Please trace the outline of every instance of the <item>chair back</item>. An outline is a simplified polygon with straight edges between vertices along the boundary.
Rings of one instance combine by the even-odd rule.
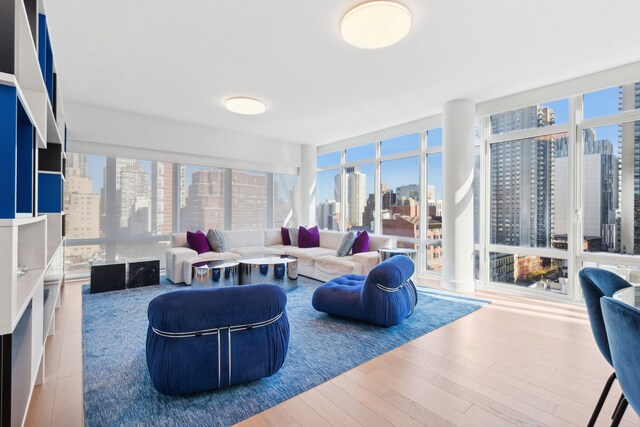
[[[587,310],[592,331],[597,345],[604,358],[612,365],[612,361],[609,346],[608,340],[601,309],[600,300],[603,297],[610,297],[618,290],[631,286],[628,282],[616,274],[606,270],[597,268],[584,268],[579,272],[579,277],[585,300]]]
[[[604,297],[601,301],[601,306],[607,333],[614,368],[619,382],[625,397],[636,413],[640,415],[640,311],[624,303],[609,297]]]

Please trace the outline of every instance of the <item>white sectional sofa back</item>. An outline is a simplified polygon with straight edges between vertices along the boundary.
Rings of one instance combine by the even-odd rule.
[[[325,281],[342,274],[361,274],[366,275],[380,261],[377,249],[392,247],[396,240],[388,236],[382,236],[370,235],[370,245],[369,252],[361,253],[344,257],[337,257],[336,249],[345,232],[320,230],[320,246],[315,248],[300,248],[296,246],[284,246],[280,229],[267,229],[265,230],[236,230],[223,232],[227,241],[228,251],[223,253],[213,251],[200,254],[188,247],[186,233],[176,233],[171,236],[171,247],[166,252],[166,277],[174,283],[191,283],[192,265],[196,262],[218,260],[231,260],[264,254],[282,255],[286,254],[298,257],[298,270],[301,275]]]

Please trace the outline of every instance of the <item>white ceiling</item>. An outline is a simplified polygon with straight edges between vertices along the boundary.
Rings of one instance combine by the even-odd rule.
[[[412,12],[415,20],[408,36],[397,45],[379,50],[360,50],[345,43],[339,36],[340,17],[358,0],[101,0],[50,0],[47,5],[56,63],[64,100],[246,133],[281,141],[319,145],[352,137],[440,113],[443,102],[464,96],[480,102],[640,60],[640,33],[637,29],[640,13],[640,0],[401,0]],[[232,96],[251,96],[266,101],[269,110],[261,116],[240,116],[224,110],[223,100]]]

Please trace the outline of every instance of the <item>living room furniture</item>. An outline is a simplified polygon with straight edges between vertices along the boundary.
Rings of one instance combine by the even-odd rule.
[[[239,263],[235,261],[211,261],[194,264],[193,267],[193,279],[191,284],[194,287],[232,286],[240,284],[240,272]]]
[[[278,256],[265,256],[241,259],[238,261],[240,266],[240,284],[244,285],[260,283],[268,283],[277,284],[287,291],[297,288],[298,270],[298,258],[286,255]]]
[[[629,403],[635,412],[640,416],[640,310],[609,297],[603,297],[600,301],[614,369],[622,390],[623,396],[615,411],[612,426],[618,426]]]
[[[150,257],[146,257],[144,258],[140,258],[127,260],[128,268],[128,277],[127,288],[135,288],[145,286],[158,285],[160,282],[160,263],[158,258]]]
[[[279,286],[267,284],[180,290],[162,294],[151,301],[148,308],[149,325],[147,334],[146,355],[150,378],[155,388],[164,395],[179,395],[206,391],[255,380],[272,375],[280,369],[286,357],[289,338],[289,325],[285,308],[287,300],[284,290]]]
[[[595,268],[584,268],[579,273],[579,278],[583,293],[593,335],[597,345],[602,355],[609,364],[613,367],[610,348],[601,307],[601,299],[604,297],[610,297],[619,290],[631,287],[629,283],[617,274],[603,269]],[[613,383],[616,378],[616,372],[614,371],[607,380],[587,426],[593,426],[595,423]]]
[[[414,271],[414,262],[406,256],[395,256],[375,266],[367,276],[349,274],[338,277],[326,283],[315,290],[312,300],[313,307],[317,310],[328,314],[371,323],[375,325],[388,327],[399,324],[406,318],[411,315],[417,303],[417,291],[411,278]]]
[[[91,269],[90,278],[90,293],[95,293],[106,292],[125,289],[126,283],[126,263],[123,261],[102,261],[98,262],[91,262],[90,265]]]
[[[369,251],[339,258],[336,253],[337,247],[344,233],[334,231],[320,230],[320,246],[312,248],[300,248],[296,246],[283,244],[281,229],[267,229],[265,230],[241,230],[223,231],[229,249],[225,252],[208,252],[200,254],[188,247],[185,233],[177,233],[172,235],[170,248],[165,251],[166,259],[166,277],[174,283],[182,283],[191,284],[193,264],[205,261],[222,260],[237,260],[243,258],[267,255],[290,255],[298,258],[298,274],[323,281],[344,274],[368,274],[374,266],[380,262],[380,257],[377,251],[380,248],[391,247],[395,245],[395,237],[371,235]]]

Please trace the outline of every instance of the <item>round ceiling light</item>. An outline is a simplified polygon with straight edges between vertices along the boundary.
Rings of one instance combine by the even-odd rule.
[[[376,0],[367,2],[354,7],[343,17],[341,25],[341,34],[344,40],[354,46],[365,49],[372,49],[383,48],[397,43],[407,35],[411,27],[411,13],[405,6],[391,1]]]
[[[251,115],[255,115],[264,113],[266,111],[266,107],[265,103],[259,100],[251,98],[245,97],[234,97],[226,100],[225,105],[226,109],[232,112],[240,114]]]

